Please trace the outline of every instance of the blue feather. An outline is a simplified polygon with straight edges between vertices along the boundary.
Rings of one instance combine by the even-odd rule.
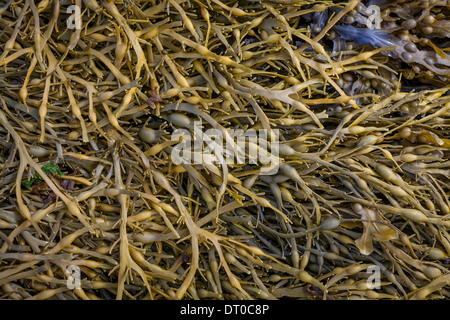
[[[327,22],[328,18],[328,10],[325,10],[321,12],[316,12],[313,17],[313,27],[317,27],[316,26],[321,30],[324,28]]]
[[[340,26],[335,26],[334,29],[340,34],[343,39],[347,40],[351,40],[355,41],[360,44],[370,44],[378,48],[392,46],[396,44],[390,39],[389,34],[376,29],[360,28],[354,27],[350,25],[342,25]]]

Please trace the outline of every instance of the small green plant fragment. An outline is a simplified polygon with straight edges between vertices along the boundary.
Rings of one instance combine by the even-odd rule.
[[[53,162],[49,162],[41,167],[41,168],[45,174],[52,174],[60,176],[64,175],[63,174],[57,164]],[[27,188],[31,188],[31,187],[35,182],[39,180],[43,180],[43,179],[40,174],[36,172],[33,178],[29,180],[25,181],[22,181],[21,185]]]
[[[59,167],[56,163],[52,162],[49,162],[41,167],[45,174],[52,174],[56,175],[61,176],[63,175]],[[35,176],[36,178],[40,180],[44,180],[43,179],[36,171]]]

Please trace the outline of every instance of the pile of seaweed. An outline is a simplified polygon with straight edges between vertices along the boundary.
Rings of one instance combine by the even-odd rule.
[[[450,136],[450,59],[449,53],[450,13],[447,1],[357,1],[270,0],[266,1],[134,0],[0,0],[0,299],[448,299],[450,295],[450,202]],[[185,138],[209,130],[230,138],[230,132],[265,132],[267,143],[228,141],[244,161],[236,161],[210,140],[202,141],[185,155],[209,155],[198,161],[174,159]],[[266,156],[254,158],[255,150]]]

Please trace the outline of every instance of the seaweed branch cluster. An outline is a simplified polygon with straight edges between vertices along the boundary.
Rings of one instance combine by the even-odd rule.
[[[446,1],[296,1],[98,0],[0,0],[0,299],[448,299],[450,295],[450,201],[450,152],[449,9]],[[223,154],[211,152],[211,143],[202,144],[194,153],[211,155],[210,161],[187,163],[174,161],[174,152],[181,141],[173,135],[182,130],[195,136],[200,121],[202,132],[213,129],[228,138],[231,131],[263,130],[280,144],[276,152],[269,142],[270,158],[279,165],[275,173],[268,175],[266,161],[225,161]],[[249,141],[232,149],[247,159],[259,146]],[[372,286],[370,268],[379,268],[378,286]]]

